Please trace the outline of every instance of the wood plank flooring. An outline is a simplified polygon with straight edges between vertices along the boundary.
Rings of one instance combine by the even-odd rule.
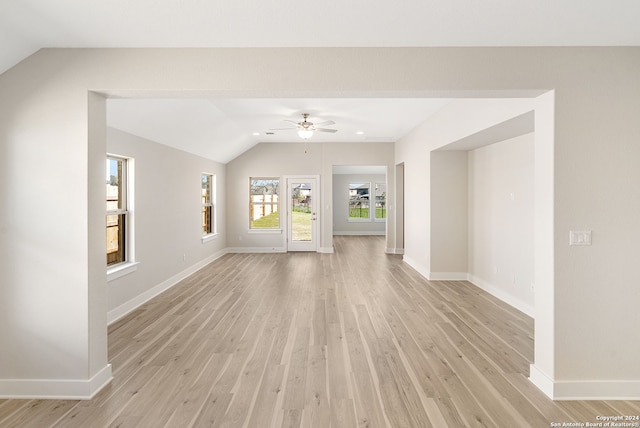
[[[396,257],[384,254],[383,237],[335,237],[335,254],[296,253],[286,254],[228,254],[109,327],[109,360],[113,365],[114,381],[90,401],[0,400],[0,427],[321,427],[549,427],[552,422],[595,422],[598,415],[640,415],[640,401],[552,402],[526,379],[533,356],[533,320],[466,282],[427,281]]]

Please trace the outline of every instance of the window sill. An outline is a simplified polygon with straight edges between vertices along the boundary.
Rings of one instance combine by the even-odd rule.
[[[201,237],[201,241],[203,244],[210,241],[217,239],[219,236],[219,234],[217,233],[211,233],[213,234],[208,234]]]
[[[107,269],[107,282],[120,278],[136,271],[139,264],[139,262],[125,262]]]
[[[282,229],[249,229],[248,232],[250,234],[282,234]]]
[[[350,218],[346,221],[350,222],[359,223],[371,222],[372,220],[368,218]]]

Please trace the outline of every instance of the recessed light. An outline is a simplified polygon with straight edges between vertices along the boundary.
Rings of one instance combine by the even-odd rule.
[[[359,131],[355,133],[358,135],[364,135],[364,132],[363,131]]]
[[[259,136],[261,134],[258,132],[253,132],[254,137],[255,136]]]

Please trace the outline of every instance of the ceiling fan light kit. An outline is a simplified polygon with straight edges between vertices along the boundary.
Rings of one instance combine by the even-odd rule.
[[[299,129],[297,132],[299,137],[303,139],[309,139],[313,134],[313,130],[307,129]]]
[[[303,122],[295,122],[291,120],[285,120],[295,125],[295,128],[275,128],[270,130],[296,130],[299,137],[306,140],[312,137],[314,133],[314,131],[334,133],[338,130],[327,128],[320,128],[319,126],[333,125],[335,122],[330,120],[315,124],[306,120],[310,115],[307,113],[303,113]]]

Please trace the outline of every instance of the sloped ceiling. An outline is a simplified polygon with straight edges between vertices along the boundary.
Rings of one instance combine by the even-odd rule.
[[[338,130],[334,133],[317,132],[309,139],[308,143],[327,142],[395,142],[447,103],[448,99],[414,98],[392,99],[361,99],[343,98],[303,99],[297,98],[279,99],[267,98],[253,99],[244,98],[240,99],[110,99],[107,103],[107,124],[114,128],[223,163],[227,162],[260,142],[305,142],[296,134],[295,125],[285,120],[302,121],[302,113],[309,113],[309,121],[317,123],[330,120],[336,123],[325,127]]]
[[[0,74],[41,48],[52,47],[404,47],[423,46],[640,46],[640,0],[587,1],[581,0],[531,1],[407,0],[392,2],[386,0],[317,2],[290,0],[271,2],[227,0],[206,1],[200,0],[0,0]],[[395,141],[443,105],[448,100],[319,100],[301,99],[279,100],[184,100],[110,100],[108,124],[130,133],[225,163],[259,142],[280,141],[299,141],[293,131],[280,131],[268,136],[266,130],[285,126],[284,119],[297,121],[305,111],[314,119],[336,121],[337,134],[315,134],[313,141]],[[477,144],[467,141],[458,144]]]

